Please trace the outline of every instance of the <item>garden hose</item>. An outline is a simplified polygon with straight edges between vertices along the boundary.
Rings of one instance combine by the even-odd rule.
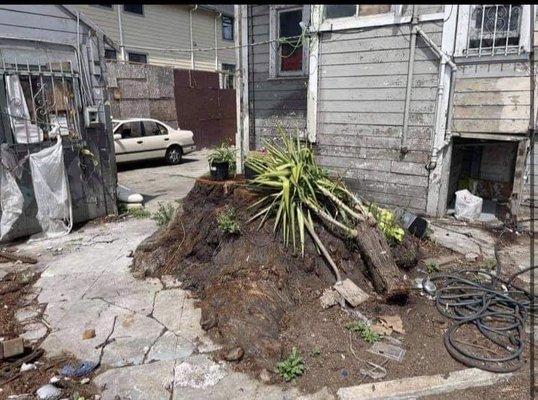
[[[524,325],[529,313],[537,311],[531,309],[532,302],[535,298],[534,294],[512,283],[517,276],[536,268],[536,266],[531,266],[511,275],[507,280],[483,270],[466,270],[455,273],[438,273],[424,279],[423,284],[428,279],[436,284],[437,288],[435,295],[436,306],[441,314],[454,321],[444,334],[444,343],[447,350],[452,357],[465,365],[493,372],[513,372],[521,367],[524,348]],[[488,343],[488,347],[469,342],[461,342],[455,335],[467,326],[474,326]],[[469,350],[470,347],[479,348],[486,351],[489,355]]]

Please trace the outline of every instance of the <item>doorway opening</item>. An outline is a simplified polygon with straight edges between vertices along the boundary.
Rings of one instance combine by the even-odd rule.
[[[478,139],[454,138],[447,199],[448,208],[447,213],[451,214],[454,210],[456,191],[466,189],[476,196],[482,197],[483,201],[482,213],[479,220],[483,222],[493,222],[497,219],[503,221],[510,218],[510,199],[512,195],[514,178],[515,165],[517,154],[518,142],[514,142]]]

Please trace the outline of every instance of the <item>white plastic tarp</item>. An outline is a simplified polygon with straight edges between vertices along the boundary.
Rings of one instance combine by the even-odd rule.
[[[16,143],[34,143],[43,141],[43,131],[36,125],[30,123],[30,117],[26,101],[18,75],[8,75],[5,77],[7,93],[7,106],[10,118],[11,125]]]
[[[3,240],[10,231],[15,223],[23,212],[23,203],[24,201],[22,193],[18,186],[13,172],[9,170],[3,163],[0,167],[0,205],[2,212],[0,223],[0,240]]]
[[[455,213],[455,217],[458,219],[468,220],[471,221],[479,218],[481,214],[482,210],[483,200],[482,198],[474,195],[466,189],[456,192]]]
[[[32,239],[50,238],[62,236],[69,233],[72,227],[72,210],[67,177],[64,164],[61,137],[57,135],[57,143],[53,146],[30,155],[29,160],[31,171],[34,194],[38,209],[36,217],[41,227],[43,232],[32,236]]]

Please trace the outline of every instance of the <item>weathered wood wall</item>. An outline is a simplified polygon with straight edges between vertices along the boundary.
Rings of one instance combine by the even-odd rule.
[[[108,69],[111,109],[113,119],[140,118],[152,118],[160,120],[177,129],[176,104],[174,94],[174,68],[145,64],[109,61],[107,63]]]
[[[302,77],[269,79],[269,43],[249,47],[249,99],[251,143],[251,148],[259,148],[262,144],[264,139],[274,136],[277,122],[281,123],[286,128],[303,132],[306,128],[306,118],[308,77]],[[249,42],[255,43],[269,40],[269,5],[252,5],[248,7],[249,13],[248,18]]]
[[[530,92],[529,65],[528,59],[520,62],[495,62],[467,64],[463,58],[459,63],[455,88],[454,107],[454,116],[452,129],[454,133],[477,133],[526,135],[528,131],[530,111]]]
[[[400,206],[419,212],[425,211],[428,187],[428,171],[424,168],[429,156],[434,123],[439,60],[419,36],[416,44],[413,81],[410,102],[409,130],[407,136],[407,145],[410,150],[404,157],[400,152],[401,138],[403,130],[409,51],[410,29],[408,25],[326,33],[322,35],[320,40],[317,137],[319,146],[319,161],[333,171],[347,178],[351,186],[368,199],[388,206]],[[436,43],[441,44],[442,22],[430,22],[421,25],[423,29]]]

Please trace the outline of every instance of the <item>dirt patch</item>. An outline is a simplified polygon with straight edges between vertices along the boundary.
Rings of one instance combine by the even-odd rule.
[[[199,179],[183,203],[183,211],[165,228],[158,231],[140,245],[134,254],[133,274],[138,277],[172,274],[178,277],[184,288],[192,290],[198,299],[202,312],[202,326],[214,340],[224,345],[224,351],[214,355],[221,358],[230,349],[240,347],[245,351],[241,361],[234,363],[235,368],[257,377],[265,368],[274,382],[282,380],[274,373],[276,363],[284,358],[296,347],[304,360],[306,371],[294,384],[309,393],[326,386],[334,393],[339,387],[374,381],[360,373],[366,361],[383,364],[387,371],[386,379],[448,372],[463,368],[445,350],[442,339],[447,323],[427,298],[414,291],[404,304],[387,304],[373,291],[367,271],[355,246],[319,226],[319,235],[342,271],[343,278],[348,277],[372,296],[357,308],[369,318],[399,315],[406,334],[392,336],[401,340],[406,353],[401,362],[391,361],[367,351],[372,347],[346,328],[347,324],[356,320],[337,307],[322,310],[319,299],[323,290],[333,285],[335,280],[330,268],[318,253],[307,235],[304,259],[285,247],[273,236],[271,221],[258,231],[256,223],[246,223],[252,214],[248,207],[257,197],[239,182],[220,183]],[[416,238],[409,238],[392,250],[397,264],[407,270],[409,281],[418,274],[412,270],[419,258],[442,252],[430,244],[423,246]],[[217,216],[227,207],[234,207],[241,229],[240,234],[224,234],[218,229]]]
[[[0,361],[0,400],[7,399],[10,395],[34,394],[38,388],[48,383],[52,377],[59,376],[58,371],[64,364],[77,362],[74,358],[69,356],[50,358],[43,356],[42,351],[38,349],[40,341],[31,345],[25,342],[25,354]],[[32,271],[20,263],[16,272],[10,272],[0,280],[0,336],[7,340],[15,338],[23,333],[23,327],[15,317],[16,312],[23,307],[30,307],[35,310],[40,309],[37,303],[35,291],[33,285],[39,278],[40,274]],[[79,379],[68,379],[64,378],[55,383],[56,387],[60,388],[62,392],[62,398],[67,397],[72,398],[77,393],[87,399],[100,392],[94,384],[82,384]],[[20,367],[23,362],[34,364],[36,369],[21,372]]]

